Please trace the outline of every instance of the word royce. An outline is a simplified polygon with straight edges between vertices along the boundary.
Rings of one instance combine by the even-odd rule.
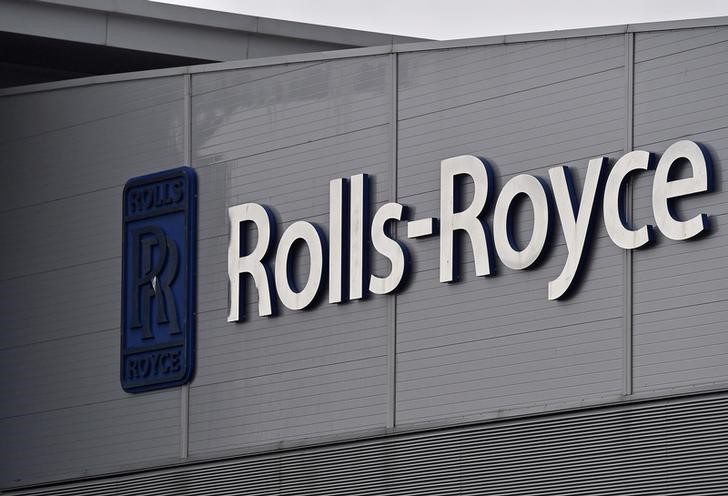
[[[492,229],[482,218],[493,197],[492,167],[484,160],[470,154],[442,160],[440,165],[439,280],[445,282],[457,281],[459,264],[456,232],[463,232],[472,247],[476,276],[493,275],[494,251],[505,266],[517,270],[525,269],[537,262],[547,246],[555,209],[563,232],[568,255],[561,273],[548,284],[548,299],[563,298],[577,277],[594,222],[594,214],[601,197],[604,223],[610,239],[622,249],[635,249],[649,244],[655,238],[652,225],[633,227],[628,224],[626,187],[628,175],[640,171],[655,169],[652,190],[652,207],[656,226],[664,236],[674,240],[687,240],[708,229],[708,216],[702,213],[686,220],[678,219],[671,204],[677,198],[712,190],[712,163],[707,149],[694,142],[684,140],[671,145],[655,165],[655,155],[645,151],[631,151],[620,158],[608,172],[606,156],[589,160],[580,196],[576,194],[569,169],[563,165],[548,170],[550,185],[540,178],[527,174],[517,175],[504,184],[495,202]],[[261,316],[273,315],[275,291],[281,303],[289,309],[303,309],[312,304],[321,289],[325,266],[328,265],[329,303],[365,298],[367,291],[377,294],[391,293],[401,285],[407,275],[409,250],[386,229],[390,224],[406,220],[406,206],[393,202],[382,205],[368,222],[368,177],[364,173],[347,179],[340,178],[330,181],[329,239],[328,247],[322,230],[315,224],[304,221],[294,222],[283,232],[276,246],[274,262],[269,261],[275,238],[275,224],[271,211],[263,205],[248,203],[229,207],[230,237],[228,252],[228,271],[231,301],[228,321],[242,321],[245,298],[241,275],[251,276],[258,291],[258,311]],[[530,241],[521,249],[514,240],[511,210],[517,197],[527,198],[532,204],[534,220]],[[294,244],[305,244],[310,258],[307,281],[300,290],[296,287],[291,273]],[[407,237],[411,239],[435,234],[437,218],[426,218],[407,222]],[[375,250],[389,260],[391,267],[386,277],[368,273],[369,242]],[[472,200],[464,209],[459,200],[462,187],[457,177],[468,177],[473,184]],[[247,252],[241,230],[246,222],[257,230],[257,243]],[[689,165],[693,175],[686,178],[674,178],[679,162]]]

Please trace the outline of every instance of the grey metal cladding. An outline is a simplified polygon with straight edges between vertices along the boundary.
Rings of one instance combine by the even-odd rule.
[[[126,396],[118,387],[118,371],[108,365],[118,361],[118,328],[65,338],[61,341],[54,339],[24,347],[12,347],[0,351],[0,359],[3,369],[11,372],[9,376],[21,379],[2,381],[0,385],[0,394],[4,399],[2,417],[12,417],[65,408],[70,408],[76,405],[122,399]],[[83,355],[74,356],[73,349],[83,349]]]
[[[407,119],[424,113],[444,110],[496,97],[500,97],[581,77],[622,67],[624,63],[624,41],[622,36],[595,37],[551,40],[546,42],[518,43],[459,49],[439,50],[401,55],[400,78],[402,91],[399,96],[399,119]],[[452,85],[442,86],[443,80],[448,80]],[[430,61],[429,68],[425,62]]]
[[[397,297],[371,295],[368,300],[329,305],[325,291],[312,311],[290,311],[279,305],[277,318],[258,318],[256,292],[248,282],[244,323],[227,323],[228,206],[255,201],[274,209],[278,233],[297,220],[312,221],[328,231],[328,181],[364,172],[372,176],[372,209],[395,198],[410,208],[410,218],[439,217],[439,163],[449,157],[470,153],[488,159],[495,173],[495,194],[514,174],[534,174],[548,181],[548,168],[569,165],[580,193],[589,159],[603,155],[618,159],[629,135],[625,36],[620,34],[296,63],[95,85],[0,98],[0,155],[6,180],[0,184],[0,230],[4,233],[0,271],[0,374],[14,378],[0,384],[2,487],[179,462],[184,405],[179,390],[128,398],[117,385],[121,190],[128,177],[180,165],[188,149],[199,178],[198,372],[189,392],[189,454],[198,459],[382,434],[395,396],[396,430],[416,429],[429,421],[441,425],[623,400],[627,256],[609,240],[599,214],[581,283],[567,300],[547,301],[547,285],[565,265],[566,247],[555,216],[551,251],[534,270],[512,271],[495,259],[496,276],[475,278],[470,244],[463,242],[459,283],[438,282],[438,238],[404,239],[414,260],[411,278]],[[649,482],[642,466],[660,467],[663,492],[695,494],[710,482],[723,490],[725,395],[527,419],[464,429],[250,457],[239,461],[96,482],[66,491],[170,492],[208,493],[210,478],[246,493],[422,493],[439,487],[442,494],[485,487],[496,493],[535,494],[538,486],[563,494],[636,494]],[[726,237],[722,231],[728,204],[721,163],[728,150],[726,27],[635,34],[634,148],[660,153],[680,138],[707,144],[716,166],[716,192],[678,201],[680,214],[709,213],[712,232],[690,242],[673,242],[658,233],[656,246],[633,252],[634,387],[636,395],[725,387],[728,370]],[[650,171],[634,180],[634,225],[652,223]],[[518,216],[516,239],[526,243],[533,224],[528,206]],[[308,261],[304,251],[295,269],[297,282],[305,279]],[[386,274],[387,260],[374,256],[372,271]],[[604,460],[623,468],[604,475]],[[191,77],[191,101],[185,100],[185,78]],[[396,90],[390,63],[399,60]],[[388,369],[396,358],[396,383]],[[396,357],[390,345],[396,325]],[[485,218],[492,225],[493,201]],[[465,203],[473,189],[465,184]]]
[[[292,71],[297,72],[307,67],[318,64],[322,62],[307,62],[303,63],[270,65],[259,67],[252,67],[241,70],[220,70],[192,76],[191,95],[201,99],[194,102],[198,106],[200,101],[205,101],[202,97],[205,93],[218,92],[227,89],[231,90],[236,86],[285,74]],[[241,103],[251,106],[256,97],[255,93],[247,93],[238,91],[231,94],[228,98],[232,103],[236,98],[241,99]],[[196,127],[200,130],[205,129],[205,122],[211,118],[200,115],[197,119]],[[223,114],[217,115],[220,119]]]
[[[198,166],[251,156],[273,150],[388,123],[391,111],[387,103],[391,98],[391,79],[388,75],[387,56],[329,61],[313,64],[292,64],[288,71],[278,74],[279,68],[268,69],[272,74],[215,92],[194,95],[192,114],[197,116],[193,129],[193,159]],[[208,86],[206,78],[220,79],[213,73],[193,77],[193,87]],[[265,68],[257,70],[265,74]]]
[[[71,197],[111,187],[122,187],[128,177],[180,165],[184,148],[183,83],[181,76],[104,84],[0,98],[0,154],[3,158],[5,176],[3,194],[0,198],[0,212]]]
[[[491,423],[485,425],[279,453],[112,478],[80,484],[42,488],[21,493],[27,496],[90,496],[106,494],[129,496],[141,494],[230,495],[268,495],[391,496],[487,494],[505,495],[622,496],[654,495],[721,495],[728,484],[728,473],[725,469],[728,441],[727,398],[723,396],[664,401]]]
[[[116,228],[121,215],[121,187],[112,187],[24,207],[0,213],[0,225],[8,232],[13,232],[14,236],[7,238],[3,244],[3,257],[6,262],[0,275],[1,280],[48,272],[120,256],[121,232]],[[55,162],[63,162],[62,157]]]
[[[397,426],[432,420],[465,420],[567,405],[590,399],[620,397],[622,376],[623,254],[609,239],[602,224],[598,221],[583,282],[570,298],[563,301],[547,301],[547,283],[558,275],[565,261],[566,249],[557,218],[552,236],[553,250],[535,270],[514,271],[497,262],[495,276],[475,277],[470,244],[465,240],[460,264],[461,280],[453,285],[438,282],[438,241],[434,239],[411,241],[414,270],[409,287],[397,298]],[[496,193],[516,173],[530,173],[548,180],[547,168],[565,164],[573,170],[577,192],[581,190],[589,158],[620,155],[624,145],[625,107],[624,36],[610,36],[460,49],[399,55],[399,99],[398,200],[413,207],[412,218],[438,217],[440,159],[468,153],[486,158],[494,169]],[[532,213],[524,209],[515,236],[526,243],[532,230]],[[492,203],[485,218],[492,226]],[[467,187],[463,206],[468,204],[471,188]]]
[[[0,352],[35,343],[55,340],[118,328],[119,322],[119,310],[118,279],[122,265],[117,257],[96,262],[88,262],[55,270],[20,276],[0,281],[0,327],[3,331],[3,340]]]
[[[79,477],[131,468],[146,468],[151,465],[172,461],[179,451],[180,420],[178,414],[180,407],[178,391],[165,391],[133,398],[128,396],[112,400],[104,399],[94,402],[5,418],[0,418],[0,434],[3,440],[0,463],[3,467],[0,483],[4,487]]]
[[[184,157],[184,83],[182,77],[123,82],[0,98],[0,118],[0,148],[4,177],[0,202],[0,227],[5,234],[0,245],[0,326],[4,336],[0,351],[0,372],[5,379],[0,386],[3,405],[0,415],[2,486],[104,473],[128,466],[147,466],[179,455],[181,406],[179,391],[146,395],[142,398],[131,398],[122,391],[118,383],[120,293],[121,191],[128,177],[180,165]]]
[[[183,23],[169,22],[124,15],[108,15],[106,19],[106,37],[105,44],[122,48],[159,53],[164,53],[207,60],[235,60],[246,59],[249,46],[249,34],[244,32]]]
[[[689,139],[702,143],[709,149],[714,165],[714,192],[681,199],[676,205],[678,215],[685,219],[702,212],[709,214],[710,233],[687,243],[673,242],[658,232],[655,247],[634,252],[634,379],[636,392],[682,387],[713,387],[724,385],[728,376],[728,337],[725,326],[728,316],[728,255],[725,250],[728,195],[728,185],[722,165],[728,154],[728,88],[725,83],[728,70],[728,29],[721,27],[642,34],[636,34],[635,55],[634,139],[636,148],[662,153],[671,143],[679,139]],[[634,195],[635,223],[640,225],[649,222],[652,216],[650,198],[653,172],[647,172],[637,180]]]
[[[275,442],[289,442],[308,437],[355,432],[385,426],[387,391],[387,298],[371,296],[369,300],[336,305],[328,304],[325,290],[311,311],[289,311],[278,301],[276,318],[258,317],[256,290],[248,280],[243,323],[227,323],[228,285],[226,258],[229,230],[227,207],[252,201],[271,207],[276,218],[277,239],[286,227],[298,219],[315,223],[328,234],[329,180],[365,172],[373,177],[372,209],[389,200],[391,193],[391,137],[392,73],[388,56],[228,71],[193,76],[192,116],[192,156],[200,181],[199,256],[198,373],[190,392],[190,453],[210,455],[213,451],[242,449]],[[309,259],[304,249],[295,270],[298,283],[306,280]],[[374,259],[374,270],[386,270],[385,260]]]

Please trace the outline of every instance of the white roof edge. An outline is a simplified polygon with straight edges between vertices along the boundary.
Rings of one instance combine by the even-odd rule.
[[[543,32],[506,35],[447,41],[429,41],[317,52],[197,65],[193,66],[95,76],[6,88],[0,88],[0,97],[123,81],[212,72],[225,70],[295,63],[362,57],[392,53],[401,53],[526,42],[594,36],[616,35],[620,34],[724,26],[728,25],[728,16],[707,18],[666,21]],[[47,1],[70,1],[68,0],[43,0]],[[80,3],[87,0],[72,0]]]

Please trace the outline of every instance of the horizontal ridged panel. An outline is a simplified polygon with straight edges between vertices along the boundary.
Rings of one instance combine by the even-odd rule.
[[[0,361],[4,370],[11,371],[18,381],[1,381],[0,386],[0,396],[4,399],[2,417],[16,416],[85,404],[120,399],[126,396],[119,386],[119,368],[112,366],[119,361],[119,328],[114,328],[59,340],[52,340],[23,347],[15,347],[0,351]],[[82,350],[81,354],[76,355],[73,350]]]
[[[678,139],[684,136],[707,132],[726,127],[728,120],[726,114],[725,87],[724,83],[728,72],[728,59],[725,55],[728,39],[719,43],[681,49],[680,43],[673,47],[675,53],[635,64],[635,108],[634,119],[636,148],[648,144]],[[635,43],[636,54],[640,51],[640,36]]]
[[[219,76],[203,74],[193,77],[193,88],[200,86],[207,92],[195,95],[192,102],[193,124],[193,155],[196,165],[205,165],[253,155],[388,123],[391,112],[391,72],[387,56],[374,58],[334,60],[326,63],[293,65],[287,72],[276,69],[255,69],[257,77],[241,78],[237,84]],[[207,80],[214,77],[214,83]]]
[[[200,179],[200,214],[198,331],[198,372],[190,392],[190,452],[197,456],[213,456],[218,452],[384,426],[386,409],[387,297],[339,305],[329,304],[326,289],[311,311],[289,311],[279,303],[276,317],[258,317],[257,292],[248,280],[244,322],[226,323],[228,304],[227,249],[229,233],[227,207],[253,201],[270,207],[276,217],[278,236],[294,221],[303,220],[318,224],[328,238],[329,180],[365,172],[371,175],[373,204],[380,205],[391,196],[391,64],[388,57],[378,57],[204,74],[193,78],[193,161]],[[295,267],[296,281],[304,281],[308,273],[308,255],[304,252]],[[386,267],[379,257],[372,261],[375,271]]]
[[[624,124],[623,108],[624,70],[616,69],[605,73],[592,74],[556,85],[538,88],[514,95],[508,95],[402,121],[399,130],[399,171],[407,179],[401,182],[400,194],[405,197],[424,194],[439,189],[439,159],[466,153],[488,152],[487,159],[503,174],[527,173],[566,161],[581,161],[593,157],[591,150],[597,147],[609,152],[621,151],[623,137],[619,136]],[[424,167],[434,157],[438,158],[437,167]],[[595,107],[601,109],[601,113],[594,112]],[[436,132],[438,140],[432,140]],[[403,56],[403,64],[408,60]]]
[[[414,268],[410,284],[397,298],[397,425],[440,419],[456,421],[503,414],[524,407],[546,409],[589,398],[615,398],[620,394],[622,373],[623,255],[600,226],[594,234],[584,278],[569,299],[548,302],[546,285],[560,273],[567,255],[560,227],[555,228],[550,242],[554,247],[534,270],[514,271],[497,262],[495,276],[475,278],[471,243],[464,241],[460,266],[461,279],[455,284],[439,283],[439,239],[411,240]],[[468,153],[486,158],[494,169],[496,195],[505,182],[518,173],[530,173],[548,180],[548,167],[568,164],[580,192],[588,159],[603,154],[612,156],[621,153],[624,139],[624,37],[607,37],[506,46],[494,46],[400,55],[400,97],[398,199],[413,208],[412,218],[439,217],[439,160]],[[517,218],[516,237],[525,244],[531,235],[533,215],[529,207]],[[467,185],[463,206],[469,203],[473,186]],[[485,217],[492,227],[492,203]]]
[[[404,436],[243,459],[18,493],[29,495],[129,495],[142,493],[152,495],[307,495],[473,495],[480,494],[554,496],[721,495],[728,483],[728,419],[728,400],[724,397],[636,405],[623,408],[606,408],[578,413],[495,423],[422,435]]]
[[[636,34],[635,64],[664,57],[672,56],[679,52],[683,52],[718,44],[728,41],[728,31],[723,27],[712,27],[714,28],[690,29],[681,29],[669,31],[660,31],[640,33]]]
[[[373,418],[383,423],[384,398],[382,392],[386,387],[385,376],[380,372],[386,369],[386,357],[373,357],[320,365],[193,388],[191,402],[191,442],[197,452],[209,452],[269,444],[273,440],[291,441],[308,437],[328,435],[334,432],[355,432],[371,426]]]
[[[121,231],[120,227],[122,186],[112,188],[79,195],[64,199],[0,213],[0,225],[5,231],[15,234],[4,240],[2,251],[6,263],[0,273],[0,281],[24,276],[53,272],[71,267],[119,257],[121,253]]]
[[[176,77],[114,83],[0,98],[0,154],[3,158],[5,186],[0,198],[0,211],[72,197],[80,194],[122,186],[131,177],[182,165],[184,144],[183,78]],[[159,129],[151,134],[149,129]]]
[[[5,379],[0,387],[3,404],[0,414],[2,486],[110,472],[125,466],[150,465],[179,456],[181,404],[179,391],[131,397],[119,385],[119,350],[121,214],[122,188],[128,177],[182,165],[184,145],[183,77],[122,82],[0,98],[0,113],[14,118],[0,120],[0,155],[6,180],[0,186],[0,229],[4,234],[0,249],[0,327],[4,336],[0,352],[0,372]]]
[[[728,376],[728,334],[724,331],[728,313],[725,308],[728,297],[728,256],[725,249],[728,239],[724,227],[728,214],[728,180],[722,172],[722,163],[728,155],[728,92],[725,81],[728,70],[728,28],[712,28],[637,35],[635,46],[635,147],[660,154],[678,139],[690,139],[706,145],[713,159],[715,172],[715,192],[683,199],[675,204],[679,218],[688,219],[701,212],[710,215],[711,229],[705,236],[689,242],[671,241],[658,232],[656,245],[648,249],[636,251],[634,255],[634,372],[635,390],[646,391],[687,387],[724,385]],[[635,182],[635,225],[654,224],[651,196],[653,172],[641,174]]]
[[[534,43],[520,43],[403,54],[399,59],[411,61],[401,65],[399,74],[402,91],[399,96],[399,118],[404,119],[500,97],[523,92],[623,66],[624,62],[624,42],[621,36],[565,39]]]
[[[118,329],[120,308],[119,285],[118,279],[121,271],[121,261],[120,256],[106,260],[86,263],[52,271],[17,277],[0,282],[0,300],[4,309],[0,314],[0,324],[3,330],[3,340],[0,350],[7,350],[34,343],[56,341],[66,338],[90,334],[105,330]]]
[[[319,64],[324,62],[285,64],[273,66],[252,67],[244,70],[237,70],[217,71],[204,74],[194,74],[194,83],[191,88],[191,95],[196,98],[207,93],[211,93],[262,80],[266,80],[275,76],[281,76],[291,72],[295,73]],[[245,98],[253,98],[252,94]]]

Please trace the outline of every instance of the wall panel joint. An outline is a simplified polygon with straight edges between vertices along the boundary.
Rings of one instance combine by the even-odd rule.
[[[624,250],[625,263],[624,280],[624,374],[623,395],[631,395],[633,391],[633,254],[632,250]],[[625,70],[626,86],[625,139],[624,152],[633,151],[634,121],[634,33],[626,33],[625,38]],[[625,210],[629,221],[633,221],[633,201],[634,189],[628,181],[625,190]]]
[[[386,424],[387,429],[395,428],[396,382],[396,332],[397,298],[396,294],[391,294],[388,301],[388,319],[389,323],[387,341],[387,401]],[[398,176],[397,167],[398,153],[398,56],[395,52],[390,55],[392,80],[391,107],[390,121],[391,125],[391,143],[392,183],[390,197],[392,202],[396,202],[398,196],[397,192],[398,186],[397,182]],[[396,237],[396,230],[391,234]]]

